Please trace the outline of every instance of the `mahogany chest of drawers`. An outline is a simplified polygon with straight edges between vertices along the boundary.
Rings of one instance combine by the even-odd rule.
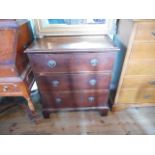
[[[33,39],[32,28],[31,30],[30,22],[27,20],[0,20],[0,96],[21,96],[25,98],[27,100],[28,104],[28,110],[33,111],[34,111],[34,107],[30,98],[30,92],[32,85],[34,81],[34,76],[30,66],[29,63],[27,55],[23,51],[32,43]]]
[[[70,36],[66,37],[47,37],[36,40],[26,51],[28,55],[37,83],[41,96],[43,110],[43,114],[45,118],[49,117],[50,112],[54,111],[67,110],[96,109],[100,110],[101,114],[107,114],[108,109],[109,109],[107,101],[108,101],[109,89],[112,73],[113,66],[116,54],[119,49],[113,45],[112,41],[106,36]]]

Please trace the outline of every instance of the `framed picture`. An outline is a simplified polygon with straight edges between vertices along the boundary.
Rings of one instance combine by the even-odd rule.
[[[88,35],[105,34],[109,34],[114,28],[114,26],[116,22],[116,20],[100,19],[34,19],[33,21],[34,23],[36,36],[40,38],[40,37],[49,36],[59,36],[76,35]]]

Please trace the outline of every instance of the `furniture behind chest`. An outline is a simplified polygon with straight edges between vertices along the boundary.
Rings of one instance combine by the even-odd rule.
[[[122,41],[127,48],[127,51],[119,84],[115,100],[115,108],[125,108],[131,106],[138,106],[136,107],[145,106],[149,106],[155,105],[155,20],[120,20],[120,25],[118,31],[121,37]],[[125,30],[129,30],[128,32]]]
[[[70,36],[62,37],[45,37],[37,40],[25,51],[28,55],[35,77],[41,96],[42,101],[43,113],[44,117],[48,118],[50,113],[54,111],[67,110],[79,110],[98,109],[102,115],[106,115],[109,109],[108,104],[109,88],[112,74],[112,70],[116,54],[119,49],[113,45],[112,41],[106,36]]]
[[[21,96],[25,98],[27,100],[28,104],[28,108],[30,111],[34,111],[34,107],[31,101],[30,96],[30,92],[32,85],[34,81],[34,77],[29,64],[26,54],[24,54],[24,50],[31,44],[33,40],[33,36],[31,27],[30,26],[30,22],[26,20],[0,20],[0,96]]]

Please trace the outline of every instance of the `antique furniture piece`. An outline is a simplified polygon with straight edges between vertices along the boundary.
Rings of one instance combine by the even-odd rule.
[[[116,20],[112,19],[34,19],[33,22],[35,26],[36,36],[39,38],[41,38],[45,36],[60,36],[79,35],[95,35],[107,34],[111,33],[112,30],[113,32],[115,28],[115,24]]]
[[[47,37],[34,41],[32,45],[26,50],[35,76],[41,96],[43,109],[43,114],[45,118],[49,117],[50,112],[54,111],[65,110],[96,109],[100,110],[102,115],[106,115],[109,109],[108,105],[108,101],[109,89],[111,79],[111,75],[116,53],[119,49],[113,45],[112,41],[106,36],[102,35],[103,36],[78,36],[56,37]]]
[[[31,30],[30,22],[27,20],[0,20],[0,96],[20,96],[24,97],[27,101],[28,103],[28,107],[30,112],[34,112],[34,107],[31,100],[30,96],[30,92],[32,85],[34,81],[34,77],[27,57],[25,53],[24,55],[24,50],[32,43],[33,39],[32,28]]]
[[[115,102],[114,109],[118,109],[125,108],[131,106],[135,106],[139,107],[144,106],[149,106],[155,105],[155,20],[120,20],[119,29],[118,27],[118,32],[123,43],[128,47],[121,75],[117,92],[115,99]]]

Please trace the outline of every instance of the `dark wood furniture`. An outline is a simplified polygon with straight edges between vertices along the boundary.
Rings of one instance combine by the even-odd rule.
[[[31,30],[30,22],[27,20],[0,20],[0,96],[21,96],[25,98],[27,100],[28,104],[28,108],[32,113],[35,110],[32,102],[30,96],[30,91],[32,86],[34,82],[34,76],[30,67],[28,59],[24,51],[32,42],[33,40],[32,28]]]
[[[47,37],[36,40],[26,51],[28,55],[39,89],[41,95],[43,110],[43,114],[45,118],[49,117],[50,112],[54,111],[65,110],[97,109],[100,110],[101,114],[106,115],[109,108],[108,103],[109,88],[111,79],[111,75],[116,53],[119,49],[113,45],[112,41],[106,36],[70,36],[66,37]]]

